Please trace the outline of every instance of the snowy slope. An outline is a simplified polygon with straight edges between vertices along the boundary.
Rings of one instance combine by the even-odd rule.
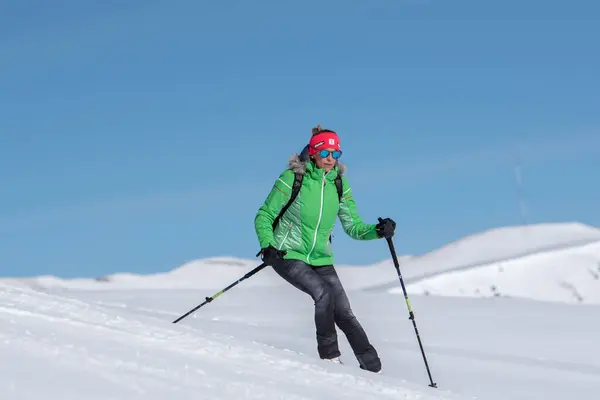
[[[497,228],[467,236],[424,255],[413,257],[402,263],[402,271],[405,279],[409,282],[413,282],[450,271],[470,269],[482,265],[524,257],[532,254],[570,248],[592,243],[600,242],[600,229],[577,223],[555,223]],[[396,245],[397,251],[401,248],[401,241]],[[380,289],[384,289],[390,285],[381,285]],[[379,288],[375,284],[374,289]]]
[[[600,349],[597,345],[600,307],[573,307],[552,303],[539,303],[503,298],[479,299],[412,296],[411,301],[437,389],[431,389],[403,300],[392,294],[349,291],[354,310],[381,355],[384,369],[382,374],[375,374],[358,369],[344,337],[340,332],[343,366],[320,361],[316,356],[311,299],[289,286],[263,287],[239,286],[175,325],[173,320],[204,299],[205,290],[71,290],[66,292],[58,288],[41,292],[0,283],[0,391],[2,400],[59,399],[63,400],[200,399],[431,399],[532,400],[597,399],[600,392]]]
[[[574,223],[560,224],[546,224],[499,228],[465,237],[422,256],[400,256],[400,262],[403,276],[411,292],[446,295],[484,296],[498,293],[542,300],[600,302],[598,263],[600,259],[600,229]],[[4,281],[13,284],[22,284],[36,288],[103,290],[182,289],[208,289],[217,291],[235,281],[259,264],[259,259],[246,260],[229,257],[215,257],[190,262],[168,272],[148,275],[115,274],[97,279],[62,279],[50,276],[35,277]],[[338,272],[347,289],[360,289],[375,292],[390,291],[397,294],[399,288],[398,277],[390,259],[368,266],[339,266]],[[243,286],[273,287],[286,285],[271,269],[267,268],[243,283]],[[387,248],[385,241],[376,241],[370,245],[380,247],[383,255]],[[395,238],[397,252],[402,249],[402,238]]]
[[[506,227],[498,228],[468,236],[442,247],[423,256],[413,258],[409,264],[412,269],[419,269],[419,275],[431,274],[456,268],[461,268],[520,257],[536,252],[565,248],[593,242],[600,241],[600,229],[577,223],[547,223],[534,225]]]
[[[407,289],[409,293],[454,296],[511,296],[529,298],[546,301],[557,301],[571,303],[593,303],[600,304],[600,243],[596,243],[537,253],[514,259],[482,265],[475,268],[463,269],[433,276],[409,285]],[[402,293],[397,289],[392,289],[391,293]]]
[[[162,399],[173,397],[180,399],[246,399],[255,398],[278,399],[363,399],[368,398],[449,399],[453,396],[438,396],[441,392],[427,391],[422,385],[405,383],[396,378],[382,377],[353,368],[345,368],[304,356],[295,350],[287,350],[249,340],[239,329],[235,331],[236,337],[212,331],[215,323],[199,324],[191,329],[184,325],[173,325],[163,317],[138,315],[134,312],[119,310],[76,299],[40,293],[27,289],[0,285],[0,392],[5,400],[50,398],[61,399]],[[294,348],[293,338],[289,347]]]
[[[232,257],[215,257],[206,259],[191,261],[168,272],[144,275],[127,273],[118,273],[92,279],[87,278],[65,279],[52,276],[41,276],[26,278],[0,279],[0,281],[8,282],[15,285],[22,284],[38,288],[51,288],[101,290],[130,289],[175,289],[194,288],[198,289],[222,287],[238,279],[257,266],[260,261],[239,259]],[[262,273],[254,276],[252,280],[245,281],[244,285],[268,286],[282,284],[273,274]]]

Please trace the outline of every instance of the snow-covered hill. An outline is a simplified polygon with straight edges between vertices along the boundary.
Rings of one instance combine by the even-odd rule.
[[[467,236],[421,256],[412,257],[403,263],[403,274],[406,279],[413,282],[450,271],[463,270],[494,263],[523,257],[537,253],[566,249],[592,243],[600,242],[600,229],[577,223],[551,223],[523,226],[514,226],[497,228]],[[402,246],[398,243],[397,248]]]
[[[0,280],[0,398],[9,400],[66,399],[163,399],[172,395],[180,399],[415,399],[562,400],[566,398],[596,399],[600,390],[599,304],[600,282],[600,230],[577,224],[552,224],[527,227],[509,227],[473,235],[420,257],[401,257],[402,271],[407,281],[419,330],[438,390],[429,387],[425,368],[390,259],[371,266],[342,266],[338,269],[356,313],[382,357],[384,372],[376,375],[359,369],[342,332],[338,332],[345,365],[330,364],[316,358],[313,301],[286,283],[267,268],[175,325],[172,321],[255,267],[258,261],[221,257],[193,261],[168,272],[152,275],[116,274],[96,279],[61,279],[51,276]],[[585,303],[578,307],[557,303],[578,301]],[[552,301],[533,302],[518,297]]]
[[[493,229],[465,237],[420,257],[414,257],[407,264],[412,279],[422,278],[455,269],[467,269],[474,266],[523,257],[534,253],[562,249],[600,241],[600,229],[577,223],[549,223],[533,225],[505,227]]]
[[[171,322],[204,299],[203,290],[118,290],[112,291],[47,289],[43,292],[0,282],[0,398],[8,400],[36,400],[40,399],[87,400],[230,399],[399,399],[562,400],[566,399],[593,400],[600,394],[600,349],[597,345],[599,307],[573,307],[552,303],[540,303],[501,298],[481,299],[427,297],[415,295],[411,299],[422,339],[437,389],[431,388],[404,302],[396,295],[349,290],[354,310],[381,355],[383,374],[375,374],[359,369],[342,332],[339,334],[344,365],[333,364],[317,359],[315,344],[311,299],[289,286],[263,287],[239,286],[177,324]]]
[[[302,355],[290,335],[289,350],[272,344],[268,334],[260,344],[238,329],[226,334],[218,322],[189,319],[194,327],[171,324],[170,320],[157,313],[151,316],[141,315],[134,310],[145,303],[129,298],[122,308],[106,306],[72,297],[57,296],[2,284],[0,290],[0,391],[2,399],[13,400],[50,398],[64,400],[151,399],[322,399],[397,399],[449,399],[453,396],[438,396],[416,383],[407,383],[393,376],[380,378],[356,368],[345,368]],[[168,294],[161,310],[174,309]],[[251,325],[253,317],[249,314],[243,318]],[[105,296],[101,300],[105,302],[110,298]],[[230,316],[242,317],[234,312]]]
[[[600,229],[578,224],[542,224],[529,226],[505,227],[469,236],[420,257],[412,257],[400,265],[409,292],[422,294],[485,297],[502,295],[548,301],[556,301],[574,303],[600,303]],[[364,290],[377,291],[389,291],[396,294],[402,294],[397,281],[365,286]]]
[[[600,304],[600,241],[590,244],[547,251],[479,266],[436,275],[419,281],[407,286],[408,292],[435,295],[487,297],[492,296],[507,296],[529,298],[546,301],[555,301],[571,303],[593,303]],[[402,293],[397,289],[391,289],[391,293]]]
[[[600,229],[576,223],[563,223],[499,228],[471,235],[421,256],[401,256],[400,261],[403,275],[411,292],[444,295],[487,296],[503,295],[545,300],[573,302],[600,302]],[[164,289],[221,289],[244,275],[258,264],[258,259],[248,260],[227,257],[216,257],[208,259],[195,260],[165,273],[147,275],[115,274],[95,279],[65,279],[49,276],[12,280],[12,284],[24,284],[30,287],[97,290]],[[370,266],[339,266],[338,271],[348,289],[360,289],[375,292],[384,291],[399,292],[399,283],[392,261],[388,259]],[[271,269],[267,268],[243,283],[244,286],[272,287],[286,285]],[[400,237],[394,241],[399,252],[402,248],[402,241]],[[387,245],[381,242],[376,245],[386,249]]]
[[[53,276],[43,276],[5,280],[13,284],[23,284],[38,288],[52,288],[98,290],[135,289],[177,289],[194,288],[198,289],[215,288],[219,286],[226,285],[239,278],[258,265],[258,261],[240,259],[232,257],[215,257],[206,259],[194,260],[165,273],[147,274],[118,273],[92,279],[86,278],[66,279]],[[252,280],[245,281],[244,286],[264,286],[277,285],[281,283],[273,274],[263,273],[254,276]]]

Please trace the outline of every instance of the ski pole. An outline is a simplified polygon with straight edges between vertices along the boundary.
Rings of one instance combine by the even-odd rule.
[[[173,323],[176,323],[183,319],[203,306],[211,302],[218,297],[238,284],[244,280],[247,279],[267,266],[265,263],[263,263],[252,270],[239,279],[223,289],[210,297],[206,297],[205,301],[189,311],[185,314],[176,319]]]
[[[388,245],[393,259],[394,263],[402,288],[408,309],[409,313],[409,319],[412,320],[413,325],[417,338],[424,361],[429,378],[430,382],[429,386],[437,389],[437,384],[433,382],[430,370],[420,337],[415,320],[413,311],[411,306],[400,270],[398,259],[396,254],[392,238],[387,238]]]

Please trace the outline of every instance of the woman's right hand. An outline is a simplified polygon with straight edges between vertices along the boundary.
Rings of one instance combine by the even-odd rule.
[[[286,252],[279,250],[272,246],[268,246],[267,248],[262,249],[261,254],[262,252],[262,259],[265,264],[269,266],[274,266],[281,261],[283,261]]]

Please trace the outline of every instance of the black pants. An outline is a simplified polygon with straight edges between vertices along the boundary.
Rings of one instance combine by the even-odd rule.
[[[364,330],[353,313],[348,298],[336,272],[334,266],[313,267],[299,260],[285,260],[272,268],[280,275],[280,276],[298,289],[308,294],[314,300],[315,310],[314,318],[316,330],[317,348],[320,358],[329,359],[340,355],[335,324],[339,327],[345,335],[358,361],[361,368],[377,373],[381,368],[381,362],[376,350],[370,342]]]

